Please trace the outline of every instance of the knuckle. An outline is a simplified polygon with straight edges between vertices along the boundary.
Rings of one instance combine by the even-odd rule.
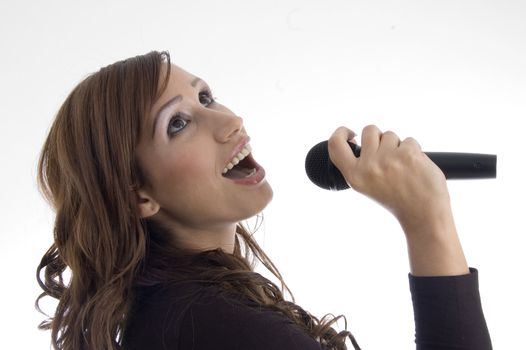
[[[379,129],[376,125],[372,124],[370,124],[368,125],[363,128],[363,132],[366,133],[377,131],[379,131]]]
[[[422,152],[416,147],[405,147],[400,154],[400,158],[403,163],[408,167],[412,169],[416,167],[418,167],[417,164],[422,161]]]
[[[348,129],[344,126],[340,126],[336,128],[336,132],[338,133],[342,133],[347,132]]]
[[[406,155],[406,161],[412,166],[421,161],[421,152],[414,151],[412,152],[408,152]]]
[[[393,159],[392,161],[386,162],[384,170],[388,177],[389,176],[394,175],[403,172],[403,163],[397,160],[398,159]]]
[[[333,133],[333,136],[337,136],[344,135],[348,132],[348,129],[344,126],[338,126]]]
[[[346,133],[346,128],[342,126],[338,127],[338,129],[337,127],[328,140],[329,142],[329,144],[333,144],[334,145],[340,137]]]
[[[362,173],[366,178],[377,178],[381,176],[383,174],[384,170],[384,165],[379,164],[375,162],[370,162],[365,165],[365,166]]]
[[[398,138],[398,135],[394,132],[390,130],[389,130],[385,132],[384,132],[382,136],[387,136],[393,138]]]
[[[419,147],[420,147],[420,146],[416,139],[412,137],[409,137],[405,138],[403,142],[405,142],[405,143]]]

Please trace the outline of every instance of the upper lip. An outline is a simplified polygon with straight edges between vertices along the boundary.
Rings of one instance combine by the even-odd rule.
[[[240,152],[242,151],[245,146],[249,143],[251,137],[247,136],[243,138],[233,150],[230,155],[230,156],[227,160],[225,166]]]

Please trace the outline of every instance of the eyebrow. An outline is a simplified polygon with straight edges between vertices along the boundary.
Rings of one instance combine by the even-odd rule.
[[[179,102],[183,99],[182,95],[176,95],[170,99],[161,106],[159,110],[156,114],[154,118],[152,130],[152,139],[153,139],[155,132],[157,123],[160,117],[160,116],[166,109]],[[203,80],[198,77],[195,77],[191,82],[191,86],[194,87],[200,82]]]

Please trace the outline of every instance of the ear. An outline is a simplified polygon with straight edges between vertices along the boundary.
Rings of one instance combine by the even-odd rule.
[[[140,218],[146,218],[154,215],[160,210],[160,205],[155,200],[149,193],[142,189],[135,190],[137,202],[137,208]]]

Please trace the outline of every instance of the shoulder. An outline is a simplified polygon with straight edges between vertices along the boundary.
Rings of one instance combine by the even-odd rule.
[[[210,288],[204,292],[202,296],[190,306],[184,317],[180,331],[182,348],[207,349],[249,349],[253,350],[266,349],[286,349],[291,350],[300,349],[305,350],[320,349],[320,345],[290,320],[279,312],[275,311],[234,295],[222,293],[215,288]]]
[[[148,337],[163,337],[166,348],[194,349],[199,350],[224,348],[229,349],[249,349],[253,350],[266,349],[297,349],[308,350],[321,349],[318,343],[285,316],[278,312],[262,306],[231,293],[226,293],[215,287],[204,287],[198,284],[190,284],[182,286],[171,285],[151,295],[154,299],[148,302],[147,310],[141,311],[144,315],[148,314],[149,323],[157,324],[156,335],[152,334]]]
[[[173,349],[179,338],[179,330],[182,318],[190,305],[197,300],[202,292],[203,286],[196,282],[188,283],[180,282],[182,283],[170,283],[147,287],[142,287],[136,292],[135,299],[128,314],[126,325],[123,335],[123,342],[124,348],[130,350],[149,349],[153,350],[162,349]]]

